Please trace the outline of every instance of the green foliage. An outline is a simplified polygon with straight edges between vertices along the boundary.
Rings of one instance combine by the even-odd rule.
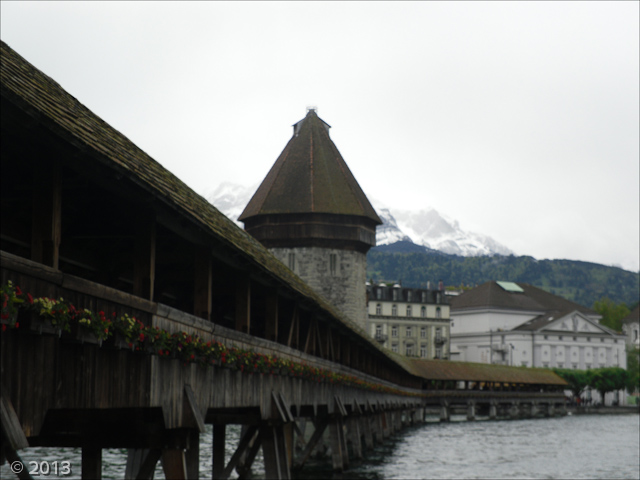
[[[629,393],[637,392],[640,391],[640,350],[637,348],[627,351],[627,376],[628,376],[626,388]]]
[[[445,285],[479,285],[487,281],[500,280],[525,283],[533,285],[587,307],[591,307],[595,300],[606,297],[616,304],[623,303],[630,305],[638,301],[640,294],[640,275],[636,272],[629,272],[616,267],[612,267],[586,262],[563,260],[537,260],[528,256],[463,257],[438,253],[394,253],[382,252],[372,249],[367,255],[368,267],[367,276],[376,280],[401,281],[404,286],[418,288],[430,281],[434,283],[442,279]]]
[[[569,384],[569,388],[575,398],[579,397],[589,385],[589,378],[586,371],[582,370],[578,370],[554,368],[553,371]]]
[[[595,302],[592,308],[602,316],[600,323],[618,332],[622,332],[622,319],[630,314],[630,309],[624,303],[616,304],[608,298],[605,297]]]
[[[606,393],[618,390],[622,390],[626,388],[628,381],[628,375],[625,369],[618,367],[606,367],[586,371],[589,379],[589,386],[598,391],[603,399]]]

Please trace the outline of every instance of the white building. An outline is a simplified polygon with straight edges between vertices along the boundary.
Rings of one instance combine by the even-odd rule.
[[[501,364],[516,366],[583,369],[618,366],[626,369],[625,337],[599,324],[600,315],[592,310],[527,284],[491,281],[479,286],[451,300],[451,359],[459,361]]]
[[[368,332],[385,347],[403,355],[428,359],[449,359],[450,322],[450,306],[442,288],[437,290],[404,288],[397,284],[392,286],[384,284],[367,286],[368,306]]]
[[[626,336],[626,340],[628,349],[634,349],[632,348],[640,349],[640,304],[626,317],[622,321],[622,328],[623,332]]]

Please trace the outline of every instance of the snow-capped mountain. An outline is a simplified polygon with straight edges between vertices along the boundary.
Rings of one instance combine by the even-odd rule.
[[[465,256],[508,255],[514,253],[488,236],[462,230],[457,221],[449,218],[432,208],[427,208],[417,211],[395,211],[391,213],[390,209],[373,200],[373,205],[384,224],[377,227],[376,240],[377,245],[387,245],[402,241],[408,241],[418,245],[445,253]],[[205,192],[203,196],[230,219],[243,226],[237,219],[256,190],[258,186],[246,187],[224,181],[218,187],[211,191]]]

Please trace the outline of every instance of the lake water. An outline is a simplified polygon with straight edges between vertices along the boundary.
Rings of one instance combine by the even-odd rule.
[[[376,480],[399,479],[508,479],[522,478],[543,479],[640,479],[640,415],[576,415],[550,419],[487,421],[468,422],[455,420],[449,423],[429,423],[407,429],[367,453],[367,458],[341,475],[334,474],[318,465],[307,466],[297,477],[303,479],[363,479]],[[80,451],[75,449],[28,448],[20,452],[24,461],[70,461],[72,474],[64,478],[80,478]],[[127,452],[123,450],[104,450],[103,455],[103,478],[117,480],[123,477]],[[211,425],[201,437],[201,479],[211,478]],[[227,459],[232,455],[231,437],[237,437],[240,429],[231,427],[229,432]],[[0,478],[16,478],[6,463],[0,470]],[[262,462],[259,455],[253,468],[256,473],[262,472]],[[155,479],[165,478],[159,466]]]

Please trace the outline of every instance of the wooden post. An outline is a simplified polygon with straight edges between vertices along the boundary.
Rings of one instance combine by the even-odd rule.
[[[212,299],[212,279],[213,275],[212,268],[212,261],[210,249],[206,247],[199,247],[195,249],[194,260],[194,314],[199,317],[211,321]]]
[[[495,401],[491,401],[489,408],[489,417],[491,420],[495,420],[497,417],[497,405]]]
[[[200,440],[200,433],[198,429],[190,429],[188,436],[188,448],[185,452],[185,458],[187,477],[190,480],[199,480],[199,463],[200,458],[199,454]]]
[[[162,464],[165,478],[173,480],[186,480],[187,478],[186,461],[184,451],[183,449],[175,448],[171,448],[162,450]]]
[[[260,428],[260,434],[262,441],[263,453],[265,468],[265,474],[266,478],[274,478],[286,480],[290,479],[290,472],[286,455],[284,440],[282,431],[282,427],[267,425]]]
[[[82,479],[99,480],[102,478],[102,449],[98,447],[86,445],[82,447]]]
[[[475,402],[473,401],[468,401],[467,406],[467,420],[470,421],[474,421],[475,419]]]
[[[441,403],[440,422],[448,422],[450,419],[450,413],[449,406],[448,402],[443,400]]]
[[[213,443],[212,447],[213,453],[212,477],[214,480],[222,478],[225,467],[225,448],[226,424],[214,424],[213,429]]]
[[[151,212],[145,212],[136,219],[134,234],[134,261],[133,294],[152,301],[154,293],[155,281],[156,239],[156,223],[155,214]]]
[[[59,249],[61,240],[62,208],[62,188],[61,169],[59,160],[54,160],[43,169],[35,169],[34,174],[33,207],[31,245],[31,259],[42,264],[59,269]]]
[[[371,424],[371,415],[362,415],[358,420],[361,425],[361,429],[364,435],[364,441],[366,449],[371,449],[373,446],[373,438]]]
[[[349,439],[352,445],[352,449],[354,457],[358,459],[362,459],[362,445],[360,432],[359,417],[352,416],[347,418],[347,430]]]
[[[331,420],[329,424],[330,439],[331,445],[333,470],[337,472],[342,472],[348,462],[347,452],[343,451],[343,436],[344,436],[342,420],[337,417]]]
[[[277,289],[269,289],[266,293],[265,323],[265,336],[267,340],[276,341],[278,340],[278,293]]]
[[[236,290],[236,330],[249,334],[250,332],[251,298],[251,283],[249,277],[239,277],[237,281]]]

